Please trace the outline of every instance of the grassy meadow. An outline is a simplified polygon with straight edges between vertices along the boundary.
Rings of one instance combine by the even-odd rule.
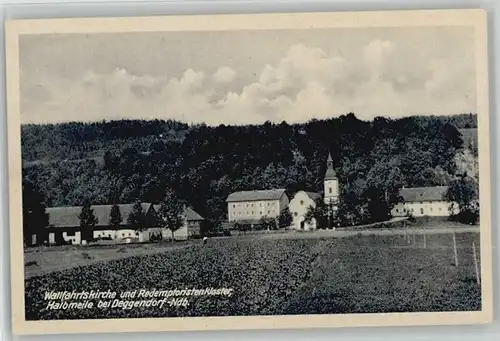
[[[476,277],[472,247],[474,241],[479,258],[479,233],[473,232],[455,233],[458,266],[456,266],[452,233],[412,234],[368,234],[358,233],[340,238],[329,236],[313,238],[285,238],[248,236],[212,239],[206,245],[196,242],[177,247],[159,246],[142,246],[127,256],[118,254],[120,249],[78,251],[88,253],[92,259],[80,264],[76,262],[73,267],[31,276],[26,279],[26,318],[30,320],[53,319],[140,317],[313,314],[448,311],[481,310],[481,292]],[[112,290],[118,292],[137,289],[180,289],[205,287],[232,288],[234,293],[229,297],[189,297],[189,306],[176,307],[124,309],[119,308],[75,310],[47,310],[43,295],[48,291]],[[73,250],[73,257],[80,259],[85,257]]]

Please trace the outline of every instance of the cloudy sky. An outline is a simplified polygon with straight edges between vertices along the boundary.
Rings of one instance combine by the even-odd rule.
[[[267,120],[278,122],[285,120],[290,123],[335,116],[353,112],[361,119],[371,119],[377,116],[399,117],[414,114],[452,114],[476,111],[473,31],[469,28],[436,27],[432,28],[344,28],[309,30],[201,32],[162,32],[154,33],[41,35],[20,37],[21,90],[21,119],[23,123],[51,123],[69,121],[113,120],[122,118],[175,119],[190,123],[204,122],[210,125],[261,123]]]

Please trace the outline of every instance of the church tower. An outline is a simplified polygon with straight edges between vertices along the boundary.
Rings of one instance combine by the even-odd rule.
[[[339,182],[335,171],[333,167],[333,160],[330,153],[329,153],[327,161],[327,168],[324,179],[324,200],[325,204],[331,204],[335,205],[338,203],[339,191]]]

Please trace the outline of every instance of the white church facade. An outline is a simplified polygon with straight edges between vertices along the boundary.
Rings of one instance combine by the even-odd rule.
[[[322,198],[320,193],[302,191],[298,191],[289,203],[289,208],[293,218],[293,222],[291,228],[295,230],[314,230],[318,228],[316,219],[310,219],[312,220],[307,222],[306,215],[311,206],[313,209],[316,205],[316,201]],[[329,154],[327,160],[327,167],[324,178],[324,183],[323,187],[324,191],[323,198],[323,202],[327,205],[331,205],[332,210],[335,210],[338,204],[340,190],[339,187],[339,181],[335,171],[331,154]]]
[[[313,230],[317,229],[317,224],[316,219],[313,218],[310,222],[306,221],[306,215],[310,207],[315,207],[317,198],[318,200],[322,196],[318,193],[302,191],[298,191],[295,195],[291,201],[290,200],[289,208],[293,218],[293,221],[291,227],[292,229],[301,230]]]

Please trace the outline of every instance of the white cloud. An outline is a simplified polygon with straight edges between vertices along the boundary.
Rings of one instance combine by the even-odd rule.
[[[229,83],[233,81],[236,75],[236,72],[232,69],[228,67],[222,67],[218,69],[214,75],[214,79],[216,82],[223,83]]]
[[[90,71],[78,80],[55,78],[30,79],[26,73],[22,74],[22,121],[54,122],[65,120],[94,120],[128,118],[170,118],[193,122],[205,122],[209,124],[234,124],[259,123],[269,120],[279,122],[286,119],[289,123],[341,115],[351,111],[364,120],[379,115],[387,115],[397,117],[415,113],[437,113],[444,114],[475,110],[474,71],[464,66],[462,60],[426,59],[407,60],[402,66],[396,45],[390,41],[374,40],[364,47],[358,55],[348,59],[338,55],[331,56],[321,49],[302,45],[292,46],[277,64],[264,66],[257,75],[257,81],[245,85],[239,90],[226,90],[214,100],[215,92],[227,88],[216,85],[230,84],[235,78],[237,72],[228,67],[221,67],[209,78],[204,72],[188,69],[179,79],[166,76],[136,76],[123,69],[117,69],[109,74],[100,74]]]

